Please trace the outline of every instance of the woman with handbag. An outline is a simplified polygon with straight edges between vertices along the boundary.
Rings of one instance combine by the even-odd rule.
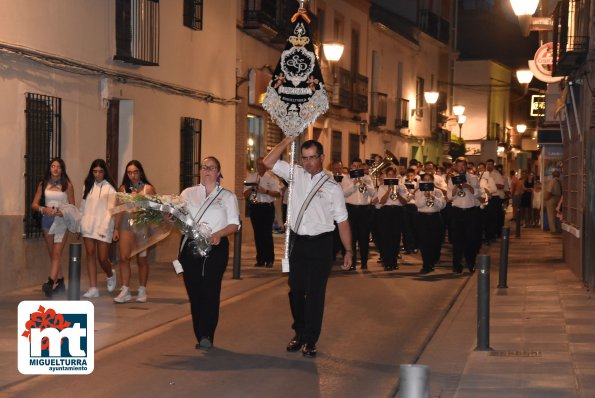
[[[198,342],[195,348],[208,350],[212,347],[219,316],[220,294],[223,275],[228,263],[229,253],[229,242],[227,236],[237,231],[240,226],[238,202],[234,193],[220,186],[221,172],[221,166],[219,160],[211,155],[203,159],[200,168],[200,184],[186,189],[180,194],[194,221],[194,225],[205,224],[210,228],[211,234],[209,239],[210,249],[204,256],[196,247],[197,242],[193,241],[188,235],[183,238],[178,259],[182,266],[184,282],[191,306],[194,333]]]
[[[41,289],[47,297],[51,297],[53,294],[65,292],[64,279],[61,268],[61,261],[62,253],[66,243],[68,235],[68,229],[64,234],[61,239],[55,239],[56,235],[50,231],[56,217],[63,217],[61,207],[70,204],[74,205],[74,191],[73,186],[66,172],[66,167],[64,162],[61,158],[57,157],[50,161],[45,174],[39,184],[31,206],[33,211],[38,211],[42,215],[41,226],[48,251],[50,259],[50,270],[48,281],[43,284]]]

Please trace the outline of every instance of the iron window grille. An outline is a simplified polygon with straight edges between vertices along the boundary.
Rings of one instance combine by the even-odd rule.
[[[424,79],[419,77],[417,78],[416,91],[416,103],[415,116],[420,118],[423,117],[423,113],[424,93]]]
[[[42,236],[42,230],[33,218],[33,211],[31,207],[39,183],[43,177],[50,160],[61,155],[61,98],[54,97],[31,93],[26,93],[26,107],[25,111],[26,125],[25,181],[25,212],[23,221],[24,227],[23,238],[37,238]]]
[[[157,66],[159,63],[159,0],[116,0],[116,53],[113,59],[135,64],[149,66]]]
[[[399,129],[404,128],[409,128],[409,100],[400,97],[397,101],[396,117],[395,122],[395,128]]]
[[[373,127],[386,126],[387,114],[387,94],[378,92],[371,92],[371,103],[370,126]]]
[[[202,127],[202,121],[199,119],[184,117],[181,119],[180,160],[180,191],[197,184],[200,182],[201,141]]]
[[[203,30],[203,0],[184,0],[184,11],[183,20],[184,26],[188,27],[195,30]]]

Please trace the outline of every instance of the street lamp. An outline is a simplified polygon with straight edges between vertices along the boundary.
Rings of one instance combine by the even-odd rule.
[[[519,83],[524,84],[529,84],[531,81],[533,77],[533,73],[528,69],[521,69],[516,71],[516,76]]]
[[[465,110],[465,106],[463,105],[453,105],[452,110],[454,115],[458,117],[459,116],[463,115]]]
[[[336,42],[331,42],[327,43],[322,43],[324,55],[329,63],[329,68],[331,69],[332,79],[332,89],[333,99],[335,98],[335,94],[338,90],[335,90],[336,78],[334,63],[340,60],[344,50],[344,45],[340,43]],[[338,102],[338,95],[337,97],[336,97]]]
[[[457,120],[459,127],[459,138],[462,138],[462,127],[465,122],[466,122],[467,116],[463,114],[457,116]]]
[[[533,17],[539,3],[539,0],[510,0],[514,13],[517,15],[522,35],[525,37],[529,36],[530,31],[549,31],[553,30],[553,19],[550,17]]]
[[[426,102],[430,105],[432,105],[436,103],[439,97],[439,92],[435,91],[426,91],[428,92],[424,92],[424,98]]]
[[[523,134],[526,130],[527,129],[527,125],[523,124],[517,124],[516,127],[516,129],[519,134]]]

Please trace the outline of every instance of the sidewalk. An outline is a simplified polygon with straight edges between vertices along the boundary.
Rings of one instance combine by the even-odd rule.
[[[160,326],[184,317],[190,317],[190,309],[182,277],[176,274],[171,263],[150,263],[149,283],[147,287],[148,303],[134,303],[136,293],[137,281],[136,266],[133,261],[132,267],[131,286],[133,301],[123,304],[114,304],[113,300],[120,285],[119,280],[117,289],[111,294],[105,290],[105,279],[98,274],[98,283],[101,296],[92,300],[95,310],[95,350],[98,351]],[[17,307],[20,302],[26,300],[45,300],[39,284],[0,295],[0,394],[5,387],[36,376],[28,376],[20,374],[17,369],[17,349],[16,345],[17,329]],[[233,262],[233,250],[230,251],[230,258],[223,282],[221,301],[240,296],[244,293],[259,287],[265,287],[270,284],[279,283],[287,277],[280,272],[280,260],[283,255],[284,235],[275,235],[274,241],[277,260],[273,269],[254,267],[255,249],[253,244],[243,244],[242,249],[241,280],[232,280]],[[88,287],[86,271],[82,269],[81,280],[81,295]],[[59,300],[67,300],[66,294],[53,298]]]
[[[416,363],[430,366],[430,397],[595,397],[595,303],[581,282],[562,262],[562,237],[538,229],[522,228],[521,238],[514,238],[514,226],[511,227],[507,289],[498,289],[500,253],[500,242],[483,248],[482,253],[491,257],[490,336],[490,352],[474,351],[477,344],[477,276],[471,279]]]

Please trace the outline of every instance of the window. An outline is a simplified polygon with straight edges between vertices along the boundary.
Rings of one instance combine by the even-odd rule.
[[[342,132],[340,131],[333,130],[332,132],[331,145],[331,161],[333,162],[342,160]]]
[[[423,113],[424,93],[424,80],[425,79],[417,77],[416,90],[416,106],[415,113],[417,117],[423,117]]]
[[[201,159],[201,142],[202,124],[201,120],[187,117],[181,118],[180,161],[180,191],[197,184],[200,182],[200,175],[199,171]]]
[[[192,29],[197,30],[202,30],[203,24],[203,0],[184,0],[184,10],[183,21],[184,25]]]
[[[52,97],[39,94],[27,93],[25,114],[26,120],[26,146],[25,195],[24,238],[34,238],[42,236],[42,232],[33,219],[33,212],[31,208],[31,204],[36,193],[38,184],[43,177],[50,160],[61,155],[61,98]]]
[[[359,158],[359,135],[357,134],[349,134],[349,163],[351,163],[354,158]]]
[[[116,54],[113,59],[135,64],[149,66],[157,66],[159,62],[159,0],[116,0]]]
[[[395,128],[399,129],[402,128],[409,128],[409,100],[401,98],[400,97],[397,101],[396,117],[395,124]]]
[[[247,118],[248,139],[247,146],[247,170],[250,172],[254,172],[256,168],[256,159],[261,156],[261,154],[264,148],[264,122],[262,117],[248,113]],[[271,127],[276,126],[271,120],[269,124]]]

